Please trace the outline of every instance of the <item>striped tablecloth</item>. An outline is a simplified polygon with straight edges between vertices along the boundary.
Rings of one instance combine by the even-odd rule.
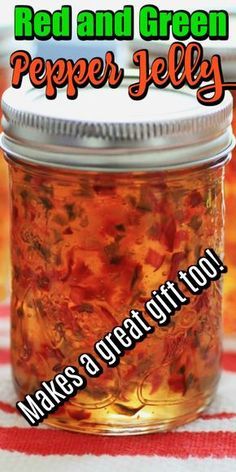
[[[232,472],[236,471],[236,341],[226,341],[223,362],[223,372],[217,395],[213,403],[208,410],[195,422],[170,433],[156,434],[132,437],[100,437],[83,435],[50,429],[44,425],[37,428],[30,428],[26,422],[16,411],[15,407],[16,399],[11,380],[9,357],[9,315],[7,307],[1,307],[0,312],[0,472],[48,471],[55,467],[56,472],[111,472],[118,472],[123,471],[136,472],[140,471],[145,472],[190,472]]]

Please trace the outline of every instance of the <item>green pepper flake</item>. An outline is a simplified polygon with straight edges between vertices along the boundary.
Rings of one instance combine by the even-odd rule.
[[[23,307],[18,307],[20,308],[17,308],[16,312],[18,317],[21,318],[25,317],[24,316],[24,312]]]
[[[194,250],[194,255],[196,260],[198,260],[200,257],[202,250],[202,246],[197,245]]]
[[[116,256],[115,256],[110,259],[110,263],[113,265],[117,265],[121,262],[122,258],[123,257],[118,255]]]
[[[27,173],[24,177],[24,181],[26,182],[30,182],[32,179],[32,175],[28,174]]]
[[[62,259],[61,254],[58,253],[58,255],[57,253],[54,259],[55,265],[58,266],[62,264]]]
[[[20,192],[21,199],[22,197],[23,202],[26,202],[29,198],[29,194],[27,190],[25,189]]]
[[[72,204],[68,204],[64,205],[64,207],[66,211],[68,217],[70,221],[75,219],[76,217],[75,209],[75,205],[73,202]]]
[[[142,353],[142,357],[143,356],[139,362],[138,366],[137,367],[136,371],[138,375],[142,375],[147,373],[149,371],[153,364],[153,359],[149,358],[151,357],[146,357],[146,353]]]
[[[134,269],[132,278],[131,283],[131,289],[133,289],[137,282],[140,278],[142,271],[142,266],[139,264],[138,263]]]
[[[161,233],[161,228],[160,224],[156,223],[154,225],[149,228],[148,232],[148,236],[152,239],[160,239]]]
[[[122,259],[122,256],[118,254],[119,250],[119,245],[115,242],[104,247],[104,249],[105,253],[108,258],[110,263],[113,264],[119,264]]]
[[[81,313],[85,312],[88,313],[93,313],[94,311],[94,309],[92,305],[88,303],[82,303],[82,304],[78,306],[78,311]]]
[[[33,242],[32,247],[33,249],[37,251],[42,255],[45,260],[48,260],[50,258],[51,254],[50,250],[46,247],[41,244],[38,240],[37,240]]]
[[[65,226],[67,222],[66,218],[63,216],[59,214],[57,214],[53,217],[53,221],[57,224],[61,226]]]
[[[145,212],[151,212],[152,210],[152,206],[151,204],[144,195],[141,195],[140,201],[139,202],[137,206],[137,209],[142,211]]]
[[[185,371],[186,369],[184,365],[180,367],[179,372],[181,374],[185,374]]]
[[[134,207],[135,209],[137,204],[136,199],[133,195],[129,195],[127,198],[128,203],[133,207]]]
[[[190,373],[187,378],[186,381],[186,388],[187,390],[194,384],[196,379],[195,378],[192,373]]]
[[[52,209],[53,207],[53,205],[51,201],[46,197],[42,197],[39,199],[41,203],[45,208],[47,211]]]
[[[40,186],[40,190],[46,194],[51,195],[49,196],[53,196],[53,189],[52,187],[48,187],[48,186],[42,183]]]
[[[207,199],[206,200],[206,208],[209,209],[212,207],[212,193],[210,188],[208,191]]]
[[[17,280],[19,280],[21,273],[21,269],[17,266],[13,266],[13,277]]]
[[[55,229],[53,230],[54,236],[54,244],[56,244],[62,241],[63,239],[60,231],[58,231]],[[67,234],[69,233],[65,233],[65,232],[62,234]],[[71,232],[70,234],[72,234]]]
[[[137,206],[138,209],[144,212],[151,212],[157,203],[157,202],[154,196],[150,190],[150,189],[146,187],[142,187],[141,190],[140,195],[140,199]]]
[[[50,279],[45,275],[41,275],[39,276],[38,276],[37,280],[37,284],[39,288],[43,290],[47,290],[48,292],[50,285]]]
[[[126,230],[125,231],[125,226],[123,224],[119,224],[114,227],[118,230],[117,231],[121,232],[125,232]]]
[[[202,225],[202,220],[199,216],[195,215],[191,218],[191,220],[188,226],[190,226],[194,231],[198,231]]]
[[[93,195],[92,189],[90,183],[89,184],[89,179],[85,179],[87,180],[82,180],[80,184],[80,188],[79,192],[78,192],[80,196],[87,197],[91,198]]]
[[[145,405],[141,405],[135,408],[128,407],[128,406],[117,403],[116,402],[113,406],[114,410],[118,413],[125,416],[131,416],[129,417],[136,415],[137,412],[141,410],[144,406]]]
[[[54,366],[52,370],[57,373],[57,372],[61,372],[63,370],[63,366],[61,364],[58,364],[54,365]]]
[[[93,389],[92,389],[88,387],[87,388],[86,390],[88,394],[94,398],[94,399],[99,400],[103,400],[106,395],[107,397],[107,393],[106,389],[98,386],[94,386]],[[112,393],[111,391],[110,393]]]
[[[35,303],[36,308],[40,315],[40,316],[45,317],[46,315],[45,308],[44,310],[44,305],[41,299],[36,299],[34,303]]]
[[[190,194],[189,199],[189,203],[192,208],[194,208],[198,206],[203,203],[203,199],[199,191],[195,190]]]

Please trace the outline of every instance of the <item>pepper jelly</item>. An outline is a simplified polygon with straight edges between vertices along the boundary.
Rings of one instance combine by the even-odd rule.
[[[113,368],[103,363],[103,374],[96,378],[88,378],[87,387],[47,419],[47,423],[60,428],[95,434],[136,434],[169,429],[193,420],[202,412],[213,398],[220,373],[222,322],[221,313],[222,291],[220,281],[215,282],[199,296],[191,296],[191,301],[172,317],[169,326],[158,327],[144,311],[145,302],[150,299],[151,293],[168,280],[177,282],[177,272],[195,264],[206,248],[211,248],[223,259],[224,168],[233,147],[232,122],[232,96],[227,92],[224,102],[214,107],[202,107],[196,99],[196,91],[151,88],[143,101],[132,101],[128,95],[128,86],[136,77],[126,78],[118,89],[105,88],[101,90],[89,88],[80,91],[76,101],[67,101],[65,90],[61,89],[56,99],[49,102],[42,91],[25,87],[18,90],[8,89],[3,98],[3,134],[1,140],[9,166],[12,204],[12,255],[13,275],[11,345],[14,382],[20,398],[39,389],[41,382],[51,379],[69,365],[78,366],[78,356],[87,352],[95,356],[94,345],[128,317],[131,310],[139,310],[156,330],[122,356],[118,365]]]

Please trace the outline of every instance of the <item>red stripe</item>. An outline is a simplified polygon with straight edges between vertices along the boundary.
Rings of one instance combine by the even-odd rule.
[[[236,413],[219,413],[217,414],[202,414],[200,417],[201,419],[206,420],[218,419],[222,420],[227,419],[231,419],[236,418]]]
[[[8,413],[16,413],[17,411],[17,409],[11,405],[7,403],[0,401],[0,410],[5,412]]]
[[[2,348],[2,350],[0,347],[0,364],[10,364],[10,350],[6,348]]]
[[[223,366],[224,370],[230,371],[232,372],[236,372],[236,352],[225,352],[223,356]]]
[[[10,309],[9,305],[0,305],[0,317],[8,317],[10,314]]]
[[[107,437],[76,434],[57,430],[44,430],[30,428],[26,429],[15,428],[0,428],[0,446],[1,450],[15,451],[28,454],[49,455],[60,455],[71,454],[78,455],[91,454],[99,456],[106,454],[113,456],[122,455],[136,456],[137,455],[149,456],[156,455],[166,457],[176,457],[184,459],[191,456],[201,458],[205,458],[211,456],[216,458],[231,457],[236,457],[236,433],[226,432],[193,433],[183,432],[162,433],[136,437],[135,436],[125,437]]]

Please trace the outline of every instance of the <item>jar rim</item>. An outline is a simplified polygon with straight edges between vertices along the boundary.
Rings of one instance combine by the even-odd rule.
[[[81,150],[80,159],[75,166],[73,161],[70,161],[71,155],[60,154],[62,155],[55,154],[56,162],[48,159],[48,155],[39,150],[35,150],[34,158],[32,158],[32,154],[28,154],[25,148],[20,149],[18,145],[16,147],[12,141],[10,145],[3,132],[0,136],[0,145],[7,157],[7,160],[17,160],[23,164],[31,164],[41,167],[56,168],[62,170],[79,170],[85,172],[122,173],[131,172],[158,172],[189,169],[206,165],[212,165],[225,164],[231,159],[231,153],[235,146],[236,140],[232,135],[232,141],[225,150],[220,153],[207,158],[194,159],[188,162],[182,162],[175,164],[168,162],[162,165],[157,166],[155,160],[155,153],[148,151],[146,153],[140,152],[134,154],[134,159],[130,160],[132,153],[123,154],[124,160],[120,163],[120,154],[113,155],[109,154],[98,164],[97,159],[97,155],[88,155]],[[107,161],[115,158],[109,165]],[[186,147],[185,154],[189,152]]]

